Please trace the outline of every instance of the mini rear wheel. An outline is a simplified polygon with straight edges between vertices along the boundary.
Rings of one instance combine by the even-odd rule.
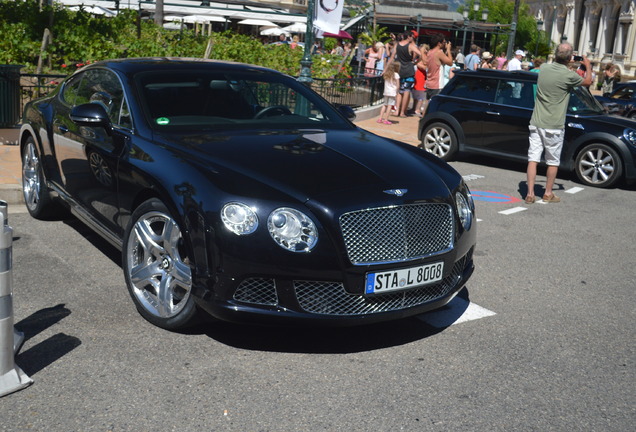
[[[575,165],[575,170],[578,178],[585,184],[596,187],[607,188],[613,186],[620,178],[622,174],[622,161],[618,153],[608,145],[599,143],[594,143],[583,148],[577,155]]]

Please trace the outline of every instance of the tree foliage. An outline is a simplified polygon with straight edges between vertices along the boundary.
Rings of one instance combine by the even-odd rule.
[[[230,32],[214,33],[209,37],[198,34],[192,29],[168,30],[156,25],[150,20],[139,20],[135,10],[121,10],[116,17],[95,16],[84,10],[72,11],[58,4],[43,7],[41,11],[38,0],[15,1],[11,0],[0,0],[0,64],[20,64],[25,66],[24,71],[34,71],[41,54],[44,58],[44,64],[50,64],[43,73],[68,72],[69,68],[100,60],[116,58],[162,56],[203,58],[209,43],[212,47],[210,58],[260,65],[298,76],[303,52],[302,48],[292,49],[286,45],[265,45],[256,38]],[[328,54],[315,59],[312,74],[319,79],[340,74],[336,66],[331,69],[324,64],[337,64],[336,59],[332,62]],[[52,42],[40,53],[44,31],[48,28],[52,34]]]
[[[522,49],[529,53],[533,54],[537,49],[538,56],[546,56],[551,53],[553,47],[549,37],[544,31],[540,32],[537,29],[537,25],[535,17],[531,15],[529,7],[525,2],[521,2],[520,4],[516,26],[515,40],[513,50]],[[513,22],[514,7],[514,0],[481,0],[480,10],[476,12],[473,10],[474,0],[468,0],[463,7],[458,7],[458,12],[462,13],[464,9],[469,9],[469,20],[481,20],[481,10],[488,9],[488,17],[487,22],[491,23],[510,24]],[[509,38],[508,34],[497,36],[497,47],[492,48],[494,52],[506,51]],[[494,35],[490,42],[494,43]]]

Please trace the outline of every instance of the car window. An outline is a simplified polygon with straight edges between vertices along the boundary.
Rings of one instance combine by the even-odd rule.
[[[604,113],[604,109],[596,99],[590,93],[587,88],[581,87],[580,86],[573,89],[570,94],[570,98],[567,113],[574,115],[600,115]]]
[[[181,71],[177,73],[162,71],[146,72],[135,78],[142,93],[142,105],[150,123],[154,128],[167,129],[178,127],[186,127],[191,129],[222,128],[240,128],[252,125],[264,128],[288,125],[310,127],[325,124],[344,124],[342,117],[337,114],[329,104],[295,80],[276,74],[228,74],[204,70],[200,71]]]
[[[634,88],[629,87],[625,86],[615,91],[613,95],[611,97],[612,99],[629,100],[635,100],[636,98],[636,93],[634,92]]]
[[[536,84],[531,82],[517,81],[505,81],[501,80],[497,90],[496,103],[513,106],[533,109],[536,90]]]
[[[85,74],[81,73],[71,77],[64,85],[62,92],[60,96],[63,101],[68,105],[73,106],[77,96],[82,79]]]
[[[85,103],[96,103],[102,105],[105,109],[114,125],[118,125],[130,128],[132,126],[130,116],[127,107],[125,103],[123,90],[120,82],[116,75],[111,71],[104,69],[91,69],[83,73],[84,77],[76,93],[75,99],[73,103],[74,106]]]
[[[467,76],[463,76],[462,79],[456,80],[455,79],[454,86],[448,94],[459,98],[489,102],[494,102],[497,89],[497,79],[479,78],[474,78]]]

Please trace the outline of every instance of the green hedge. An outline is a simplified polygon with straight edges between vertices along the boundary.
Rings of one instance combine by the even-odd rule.
[[[45,30],[49,29],[52,34],[52,43],[48,45],[43,55],[44,73],[66,73],[78,66],[91,62],[112,58],[163,56],[200,58],[204,56],[210,37],[213,43],[210,58],[261,65],[297,76],[300,70],[300,61],[303,55],[303,49],[291,49],[285,45],[264,45],[256,38],[231,32],[213,33],[211,37],[198,35],[192,30],[168,30],[156,25],[151,20],[143,20],[138,24],[138,13],[133,10],[121,10],[116,17],[95,16],[83,10],[71,11],[58,4],[39,10],[39,0],[0,0],[0,64],[25,64],[24,72],[35,72],[40,54],[40,49]],[[313,77],[349,76],[349,67],[339,71],[340,56],[323,55],[314,59]]]

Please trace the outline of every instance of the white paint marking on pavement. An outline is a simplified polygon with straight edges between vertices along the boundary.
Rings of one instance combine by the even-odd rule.
[[[482,219],[476,219],[477,222],[482,222]]]
[[[508,215],[516,213],[527,210],[527,208],[523,207],[516,207],[507,210],[501,211],[499,213],[504,215]]]
[[[469,181],[478,179],[485,178],[485,176],[474,174],[468,174],[470,175],[466,175],[462,176],[464,180],[464,181],[468,182]]]
[[[574,194],[580,192],[584,190],[584,188],[580,187],[574,187],[565,191],[565,193],[572,194]]]
[[[455,297],[448,305],[441,309],[418,316],[418,319],[428,324],[437,328],[443,328],[469,321],[496,315],[496,313],[459,297]]]

